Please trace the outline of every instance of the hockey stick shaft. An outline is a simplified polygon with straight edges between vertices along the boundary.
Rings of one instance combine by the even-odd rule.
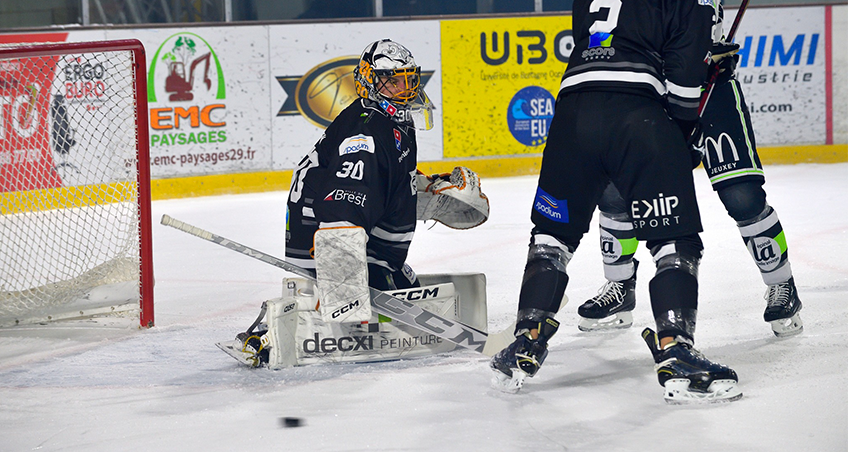
[[[742,17],[746,11],[749,0],[742,0],[742,1],[739,7],[733,23],[729,31],[727,36],[727,40],[732,41],[735,37],[736,32],[741,21]]]
[[[699,117],[702,117],[713,90],[719,74],[717,67],[712,73],[705,87],[706,95],[702,97],[699,107]],[[746,11],[749,0],[742,0],[730,29],[725,38],[726,41],[732,42],[742,18]],[[693,135],[697,132],[699,128],[693,131]]]
[[[487,334],[474,328],[427,311],[418,306],[370,287],[371,302],[373,310],[380,314],[441,338],[462,347],[482,353],[488,340]],[[175,219],[167,215],[163,215],[161,223],[187,233],[295,274],[312,280],[316,279],[315,272],[301,267],[258,250],[246,246],[197,227]]]

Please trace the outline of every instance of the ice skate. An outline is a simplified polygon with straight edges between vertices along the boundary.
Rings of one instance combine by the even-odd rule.
[[[660,350],[656,333],[647,327],[642,335],[653,355],[659,382],[665,389],[664,398],[668,404],[710,403],[735,401],[742,397],[742,393],[737,384],[738,378],[735,371],[723,365],[712,362],[692,346],[689,341],[680,337]]]
[[[240,362],[251,367],[264,367],[269,361],[269,350],[262,342],[262,337],[268,331],[262,330],[262,331],[251,333],[244,332],[237,334],[236,338],[230,342],[215,343],[220,349]]]
[[[619,282],[609,281],[601,288],[598,295],[587,301],[577,309],[581,319],[577,327],[582,331],[593,331],[629,328],[633,323],[632,312],[635,308],[636,271],[630,279]]]
[[[491,383],[495,387],[505,392],[512,393],[518,392],[522,387],[527,374],[520,370],[518,363],[518,353],[521,352],[526,356],[526,352],[529,348],[530,339],[525,335],[521,335],[516,338],[514,342],[507,347],[496,354],[490,362],[490,366],[494,373]],[[535,369],[538,370],[540,362]],[[543,354],[546,355],[546,349]]]
[[[532,339],[528,332],[517,336],[514,342],[499,352],[491,359],[490,366],[495,374],[492,380],[492,385],[505,392],[514,393],[518,392],[522,387],[526,377],[532,377],[536,374],[543,363],[548,353],[547,342],[556,331],[559,325],[554,319],[550,318],[540,323],[540,336],[536,339]]]
[[[764,320],[770,323],[774,334],[778,337],[786,337],[798,334],[803,331],[803,323],[799,315],[799,313],[802,308],[802,303],[798,297],[796,287],[794,283],[794,278],[790,278],[787,282],[771,285],[769,285],[765,296],[767,304],[764,314]]]

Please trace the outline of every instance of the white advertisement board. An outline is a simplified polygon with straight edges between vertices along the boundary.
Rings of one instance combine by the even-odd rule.
[[[824,7],[795,7],[791,8],[758,8],[747,11],[742,19],[734,41],[741,45],[737,78],[741,82],[745,98],[750,110],[758,145],[815,144],[824,144],[826,139],[826,64]],[[728,17],[725,21],[725,33],[729,29],[737,10],[728,10]]]
[[[285,25],[271,26],[269,32],[270,74],[275,86],[271,93],[271,107],[274,169],[292,169],[317,141],[333,117],[356,97],[352,72],[362,52],[368,44],[380,39],[389,38],[404,45],[412,52],[417,64],[422,67],[422,80],[425,90],[436,107],[434,114],[435,126],[432,130],[418,132],[418,160],[438,160],[442,158],[442,137],[444,128],[441,119],[440,26],[438,21],[399,22]],[[470,96],[483,94],[469,92]]]
[[[205,27],[154,29],[144,29],[127,32],[122,30],[110,31],[109,39],[136,38],[144,44],[147,54],[147,82],[150,128],[150,152],[153,177],[161,177],[245,172],[266,170],[272,166],[272,145],[271,122],[269,117],[271,84],[268,69],[268,39],[266,26],[241,26],[237,27]]]

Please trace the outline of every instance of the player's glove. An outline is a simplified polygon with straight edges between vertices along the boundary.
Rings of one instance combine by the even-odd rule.
[[[468,168],[462,167],[456,167],[452,172],[427,176],[419,171],[416,180],[418,192],[417,211],[417,219],[424,221],[432,219],[452,228],[459,229],[468,229],[478,226],[486,221],[489,215],[489,204],[487,196],[482,193],[479,176]]]
[[[723,41],[719,41],[714,43],[711,49],[711,58],[714,63],[718,63],[722,60],[731,57],[737,53],[740,49],[740,45],[736,43],[728,43]]]
[[[718,76],[716,80],[716,84],[721,84],[727,82],[734,74],[739,57],[737,54],[740,48],[739,44],[733,43],[727,43],[722,41],[713,44],[711,51],[711,58],[713,62],[710,66],[710,79],[714,72],[718,70]]]

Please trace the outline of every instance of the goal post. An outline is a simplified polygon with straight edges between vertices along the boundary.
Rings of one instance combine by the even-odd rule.
[[[134,40],[35,44],[7,44],[0,47],[0,327],[108,315],[137,315],[142,328],[154,325],[149,146],[145,51],[140,41]]]

